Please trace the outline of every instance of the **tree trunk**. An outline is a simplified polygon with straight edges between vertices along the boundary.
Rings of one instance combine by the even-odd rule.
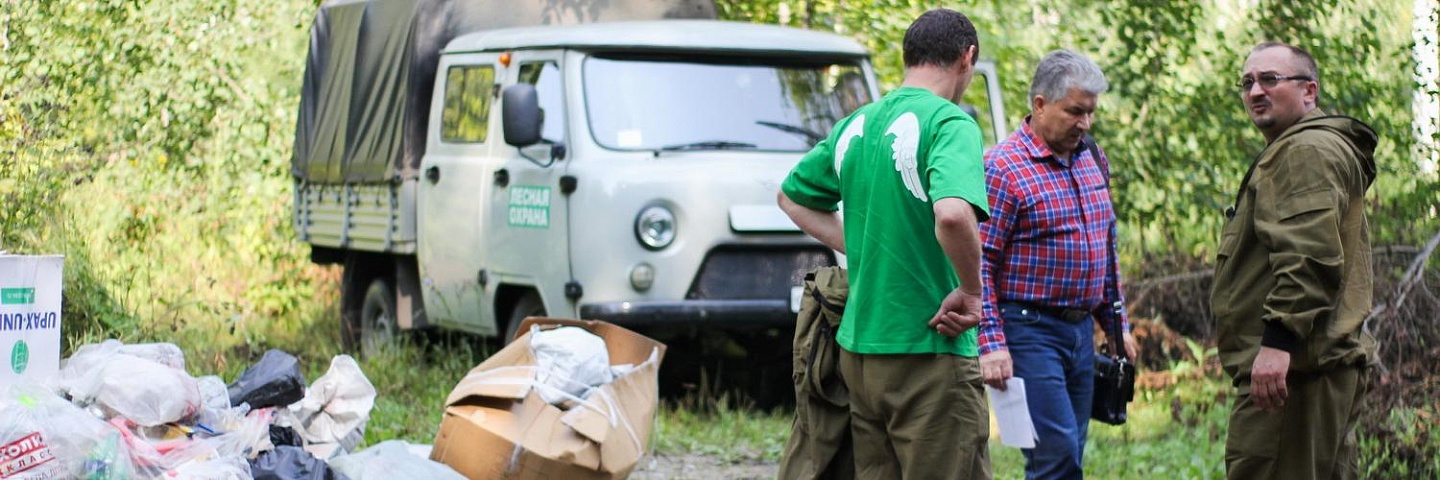
[[[1440,162],[1440,121],[1440,33],[1440,0],[1414,0],[1413,31],[1414,45],[1413,55],[1416,62],[1416,86],[1413,103],[1414,131],[1417,136],[1415,157],[1425,171],[1435,173]]]

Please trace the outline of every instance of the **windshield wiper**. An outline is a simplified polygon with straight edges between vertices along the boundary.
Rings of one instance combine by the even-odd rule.
[[[799,134],[807,137],[811,145],[813,145],[824,139],[824,136],[814,131],[798,126],[762,120],[759,120],[754,123],[789,133]]]
[[[663,151],[700,150],[720,150],[743,149],[752,149],[757,147],[757,145],[750,143],[730,141],[701,141],[699,142],[683,143],[664,146],[658,150]]]

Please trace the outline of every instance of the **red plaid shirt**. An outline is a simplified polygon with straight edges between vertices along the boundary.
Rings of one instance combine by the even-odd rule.
[[[1082,308],[1090,311],[1107,327],[1113,315],[1110,305],[1121,302],[1120,318],[1123,331],[1128,331],[1116,256],[1111,239],[1115,234],[1116,224],[1106,175],[1083,142],[1068,160],[1057,158],[1034,133],[1027,118],[1023,126],[985,155],[987,187],[991,208],[991,219],[980,224],[983,247],[983,317],[978,336],[981,355],[1006,348],[998,304],[1006,302],[1019,302],[1049,308]]]

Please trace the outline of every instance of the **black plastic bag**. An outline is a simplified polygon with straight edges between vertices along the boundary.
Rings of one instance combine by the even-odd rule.
[[[271,424],[269,428],[269,437],[273,446],[292,446],[303,447],[303,441],[300,434],[293,427],[283,427]]]
[[[264,408],[274,406],[287,406],[304,398],[306,382],[295,357],[285,352],[273,349],[266,352],[258,362],[245,370],[236,381],[228,386],[232,406],[248,403],[252,409]]]
[[[279,446],[273,450],[262,453],[250,463],[252,474],[256,480],[349,480],[346,476],[338,472],[331,470],[326,462],[315,457],[301,447],[289,446]]]

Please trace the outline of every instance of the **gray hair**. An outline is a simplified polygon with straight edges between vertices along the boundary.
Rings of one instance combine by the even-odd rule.
[[[1061,49],[1053,51],[1044,56],[1037,68],[1030,87],[1029,98],[1033,100],[1037,95],[1045,97],[1048,103],[1057,101],[1068,96],[1070,89],[1076,88],[1093,95],[1098,95],[1108,90],[1109,84],[1099,67],[1087,57],[1074,51]]]

